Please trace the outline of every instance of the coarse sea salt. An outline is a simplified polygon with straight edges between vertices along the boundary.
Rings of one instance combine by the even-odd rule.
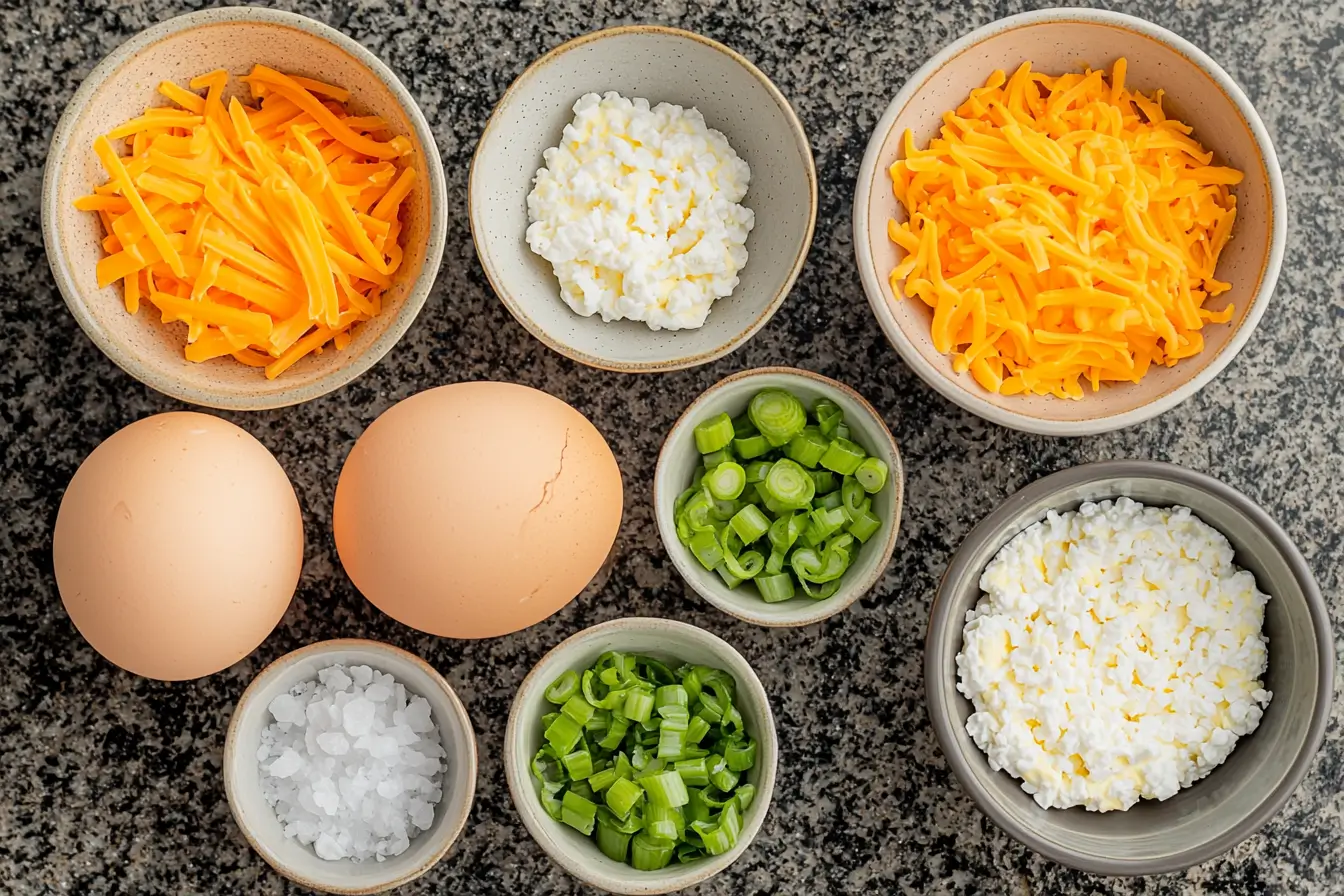
[[[276,812],[286,835],[312,846],[318,856],[326,860],[381,861],[406,851],[412,838],[432,825],[435,807],[440,800],[447,757],[427,700],[410,694],[392,676],[362,665],[335,664],[318,672],[318,680],[302,682],[271,701],[268,709],[273,720],[262,732],[258,756],[263,796]]]

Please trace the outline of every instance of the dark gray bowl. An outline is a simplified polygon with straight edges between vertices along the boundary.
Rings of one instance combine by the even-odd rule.
[[[1044,857],[1089,872],[1121,876],[1177,871],[1218,856],[1258,830],[1278,812],[1302,780],[1322,740],[1333,694],[1333,639],[1327,609],[1307,564],[1281,528],[1244,495],[1211,477],[1173,465],[1149,461],[1111,461],[1080,466],[1041,479],[1018,492],[972,530],[948,566],[932,608],[925,653],[925,688],[933,727],[955,775],[980,808],[1003,830]],[[1242,739],[1226,762],[1207,777],[1164,802],[1144,800],[1125,812],[1041,809],[1007,772],[994,772],[964,727],[973,707],[956,690],[955,657],[961,646],[965,615],[980,598],[980,574],[1002,545],[1053,510],[1075,510],[1081,503],[1123,496],[1154,506],[1184,505],[1227,537],[1235,549],[1237,564],[1253,573],[1260,588],[1270,595],[1264,628],[1269,641],[1269,665],[1264,684],[1274,695],[1256,732]]]

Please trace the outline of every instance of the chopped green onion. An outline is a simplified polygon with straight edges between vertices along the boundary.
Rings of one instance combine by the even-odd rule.
[[[816,494],[823,495],[833,492],[840,486],[840,480],[833,472],[823,469],[818,470],[809,470],[809,474],[814,481]]]
[[[855,478],[869,494],[874,494],[880,491],[885,484],[888,473],[888,468],[885,462],[873,455],[864,459],[853,472]]]
[[[746,485],[746,476],[744,468],[733,461],[727,461],[708,471],[704,479],[704,483],[711,496],[717,500],[730,501],[737,499],[741,494]]]
[[[813,415],[817,421],[819,428],[828,439],[833,438],[835,428],[843,423],[844,414],[837,404],[829,399],[822,398],[816,401],[813,407]]]
[[[729,768],[725,758],[721,756],[714,756],[710,758],[709,772],[711,784],[717,789],[724,792],[730,792],[736,787],[738,776],[737,772]]]
[[[675,763],[675,769],[689,787],[703,787],[709,783],[709,772],[705,757],[696,759],[682,760]]]
[[[623,717],[613,717],[612,722],[605,736],[598,742],[598,746],[607,750],[613,750],[617,748],[625,737],[630,725],[629,720]]]
[[[612,826],[603,823],[603,816],[599,813],[596,831],[596,840],[599,848],[606,857],[618,862],[625,862],[632,835],[623,833]]]
[[[835,509],[843,506],[843,498],[840,492],[837,490],[824,495],[820,496],[814,500],[813,505],[814,509]]]
[[[834,428],[833,438],[838,439],[849,440],[851,435],[851,429],[847,424],[842,423]]]
[[[732,446],[737,456],[742,459],[749,460],[763,455],[769,452],[772,447],[764,436],[757,433],[747,437],[734,439]]]
[[[728,447],[714,452],[702,455],[702,460],[703,466],[706,471],[711,470],[723,463],[729,462],[735,459],[731,447]]]
[[[757,741],[746,737],[726,744],[724,755],[728,768],[738,772],[749,770],[755,765],[757,754]]]
[[[829,538],[848,524],[849,518],[843,507],[837,506],[833,508],[819,508],[812,511],[808,525],[802,537],[805,543],[815,546]]]
[[[788,573],[781,572],[776,574],[756,577],[754,581],[762,599],[768,603],[778,603],[792,599],[796,592],[792,576]],[[782,564],[784,557],[780,554]]]
[[[675,770],[663,772],[641,779],[644,790],[650,806],[672,807],[685,805],[689,798],[686,786],[680,775]]]
[[[680,840],[684,832],[685,824],[683,813],[679,807],[665,807],[650,805],[644,816],[644,829],[650,836],[665,840],[675,841]]]
[[[739,786],[735,793],[735,797],[741,809],[741,811],[745,813],[754,799],[756,792],[755,786],[749,783],[744,783]]]
[[[689,744],[699,744],[710,730],[710,724],[702,718],[698,716],[694,716],[689,721],[686,739]]]
[[[732,422],[735,439],[747,438],[758,433],[748,414],[744,413],[740,415],[732,418]]]
[[[575,780],[586,780],[593,774],[593,765],[592,754],[586,749],[567,754],[562,757],[562,761],[570,777]]]
[[[659,686],[655,694],[655,706],[662,716],[664,708],[673,706],[685,709],[689,704],[689,696],[685,688],[679,684]]]
[[[558,755],[564,755],[570,752],[582,736],[582,729],[581,725],[568,716],[560,715],[545,729],[544,736],[547,741],[555,750]]]
[[[850,524],[846,531],[862,543],[866,543],[869,539],[881,529],[881,520],[865,508]],[[757,582],[759,588],[759,578]]]
[[[714,568],[721,578],[727,588],[731,590],[736,589],[746,578],[737,576],[730,570],[724,561]]]
[[[597,806],[590,800],[577,794],[573,789],[564,794],[561,802],[562,808],[561,821],[586,835],[591,834],[594,828]]]
[[[764,491],[766,496],[785,507],[798,509],[805,508],[813,499],[815,492],[815,484],[805,470],[793,460],[781,459],[774,464],[760,486]]]
[[[755,484],[763,481],[769,470],[772,465],[771,461],[754,461],[746,465],[745,470],[749,484]]]
[[[837,438],[831,442],[820,460],[820,466],[842,475],[848,475],[854,473],[867,455],[863,448],[845,438]]]
[[[576,694],[567,700],[561,710],[562,714],[569,717],[582,726],[586,725],[592,718],[596,710],[582,695]]]
[[[631,780],[623,778],[619,778],[605,790],[604,800],[613,813],[620,818],[626,818],[632,809],[645,795],[644,789],[638,784]]]
[[[595,793],[603,791],[614,784],[620,777],[619,771],[614,765],[605,769],[595,772],[587,778],[588,783],[590,787]]]
[[[708,454],[720,450],[730,444],[734,437],[734,430],[732,421],[728,414],[722,413],[697,425],[694,430],[694,436],[698,451],[702,454]]]
[[[664,840],[653,837],[645,830],[635,835],[631,843],[631,865],[638,871],[657,871],[667,866],[671,862],[676,844],[670,840]]]
[[[730,521],[730,525],[744,544],[750,544],[768,532],[771,525],[770,519],[756,506],[752,504],[748,504],[738,511]]]
[[[808,426],[793,437],[785,448],[785,456],[805,467],[815,468],[829,446],[828,441],[818,428],[814,426]]]
[[[783,447],[807,424],[806,412],[801,402],[789,392],[778,389],[767,389],[759,392],[751,399],[748,409],[749,417],[761,434],[775,447]]]
[[[545,693],[545,700],[560,706],[579,693],[579,676],[575,671],[568,670],[550,686]]]
[[[687,545],[701,565],[708,569],[714,569],[723,561],[723,552],[718,538],[712,529],[697,532],[691,538]]]
[[[622,711],[624,717],[634,722],[646,722],[650,719],[654,706],[654,698],[652,693],[642,688],[635,688],[628,692]]]

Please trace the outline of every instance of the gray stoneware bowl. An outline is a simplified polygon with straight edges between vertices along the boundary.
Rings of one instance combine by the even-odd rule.
[[[446,235],[447,203],[442,165],[431,129],[405,86],[388,67],[356,41],[320,22],[285,11],[250,6],[202,10],[169,19],[132,37],[93,69],[72,98],[53,135],[44,175],[42,205],[43,235],[52,272],[71,313],[90,338],[109,359],[144,384],[182,401],[222,409],[251,410],[281,407],[310,400],[344,386],[374,365],[405,333],[424,304],[437,274]],[[103,235],[98,216],[74,209],[73,201],[107,179],[92,149],[93,138],[142,113],[147,105],[165,105],[154,86],[164,79],[183,85],[191,78],[221,67],[232,75],[225,93],[247,95],[237,78],[258,63],[349,88],[351,110],[383,117],[393,133],[407,137],[414,148],[415,183],[403,208],[404,260],[384,294],[382,312],[353,330],[351,343],[344,349],[309,355],[274,380],[228,356],[196,364],[183,358],[186,325],[161,323],[151,306],[126,314],[120,284],[99,288],[95,272]]]
[[[512,315],[534,336],[554,350],[586,365],[623,372],[649,372],[685,368],[711,361],[738,348],[768,321],[788,294],[809,252],[817,209],[817,181],[812,155],[804,128],[785,97],[755,65],[726,46],[690,32],[658,26],[635,25],[596,31],[562,44],[528,66],[499,101],[479,141],[472,164],[469,187],[470,224],[478,256],[490,283]],[[751,168],[751,182],[742,204],[754,211],[756,224],[745,244],[749,257],[734,293],[715,302],[702,328],[655,332],[639,321],[604,322],[599,315],[580,317],[564,303],[551,265],[531,251],[524,237],[529,223],[526,200],[546,149],[558,145],[575,103],[583,94],[616,91],[626,97],[698,108],[710,128],[720,131]]]
[[[748,848],[760,830],[769,809],[776,776],[778,744],[774,720],[766,692],[747,660],[733,646],[702,628],[669,619],[633,617],[608,621],[574,634],[547,653],[524,679],[511,706],[505,735],[504,756],[506,776],[513,802],[529,833],[549,856],[580,881],[608,892],[636,896],[671,893],[704,882],[733,864]],[[744,717],[748,733],[758,741],[758,761],[745,776],[758,790],[746,813],[737,844],[726,853],[647,872],[610,859],[599,850],[593,839],[549,817],[542,806],[530,763],[544,743],[541,718],[556,707],[545,699],[545,690],[567,670],[583,672],[607,651],[646,654],[662,659],[706,665],[729,672],[737,683],[736,705]]]
[[[972,530],[946,570],[932,609],[925,652],[925,686],[932,725],[957,779],[982,810],[1004,831],[1045,857],[1088,872],[1123,875],[1175,872],[1218,856],[1257,831],[1279,811],[1303,779],[1323,737],[1332,700],[1334,659],[1331,627],[1325,604],[1307,563],[1280,527],[1247,497],[1211,477],[1173,465],[1150,461],[1113,461],[1080,466],[1043,478],[1016,493]],[[1257,730],[1241,740],[1225,763],[1191,787],[1162,802],[1144,800],[1125,812],[1094,813],[1081,808],[1042,810],[1007,772],[995,772],[964,728],[972,705],[957,692],[955,657],[960,648],[965,615],[980,598],[980,573],[1003,545],[1051,511],[1075,510],[1081,503],[1123,496],[1154,506],[1183,505],[1226,536],[1234,547],[1236,564],[1254,573],[1259,588],[1269,594],[1264,629],[1269,641],[1269,664],[1264,684],[1274,695]]]
[[[806,370],[784,367],[747,370],[728,377],[704,392],[682,414],[668,434],[661,449],[654,476],[655,517],[664,546],[679,574],[695,592],[719,609],[742,620],[766,627],[793,627],[814,624],[841,612],[869,591],[879,581],[892,556],[899,529],[904,493],[904,473],[899,448],[879,412],[853,389],[837,381]],[[766,603],[749,583],[730,590],[716,571],[705,569],[678,538],[674,510],[675,499],[687,488],[702,461],[694,442],[695,425],[724,411],[734,416],[744,413],[753,395],[765,388],[784,388],[799,397],[810,408],[819,398],[827,398],[839,405],[857,443],[889,466],[888,482],[873,498],[873,511],[881,520],[882,528],[857,551],[837,593],[823,600],[812,600],[801,593],[786,602]]]

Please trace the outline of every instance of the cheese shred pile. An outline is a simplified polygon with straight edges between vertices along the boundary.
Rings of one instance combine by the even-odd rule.
[[[1203,324],[1228,322],[1235,308],[1208,309],[1205,302],[1231,288],[1214,277],[1218,257],[1231,236],[1237,199],[1228,189],[1242,180],[1241,171],[1213,165],[1213,156],[1191,137],[1192,128],[1163,114],[1161,90],[1149,95],[1125,88],[1126,59],[1120,58],[1108,78],[1101,69],[1052,77],[1033,71],[1028,61],[1009,77],[998,70],[955,111],[944,114],[940,135],[921,151],[906,130],[902,158],[890,167],[894,193],[909,214],[906,222],[889,221],[889,237],[907,253],[889,279],[933,309],[931,335],[936,350],[951,355],[955,372],[969,372],[987,391],[1007,395],[1029,393],[1081,400],[1086,382],[1095,392],[1104,381],[1138,382],[1153,364],[1170,366],[1203,350]]]
[[[98,213],[105,228],[104,257],[96,267],[100,288],[122,280],[126,311],[135,315],[143,297],[157,307],[164,322],[187,323],[186,359],[197,363],[228,355],[275,378],[303,357],[331,343],[340,351],[350,343],[352,326],[381,312],[381,295],[402,262],[400,209],[414,183],[415,169],[396,163],[414,151],[405,136],[382,140],[388,125],[379,117],[347,114],[348,90],[257,65],[244,79],[259,107],[247,108],[235,97],[223,101],[229,74],[221,69],[190,80],[190,91],[165,80],[157,90],[177,107],[155,107],[96,139],[93,147],[110,180],[74,202],[77,208]],[[119,155],[113,141],[125,140],[130,156]]]

